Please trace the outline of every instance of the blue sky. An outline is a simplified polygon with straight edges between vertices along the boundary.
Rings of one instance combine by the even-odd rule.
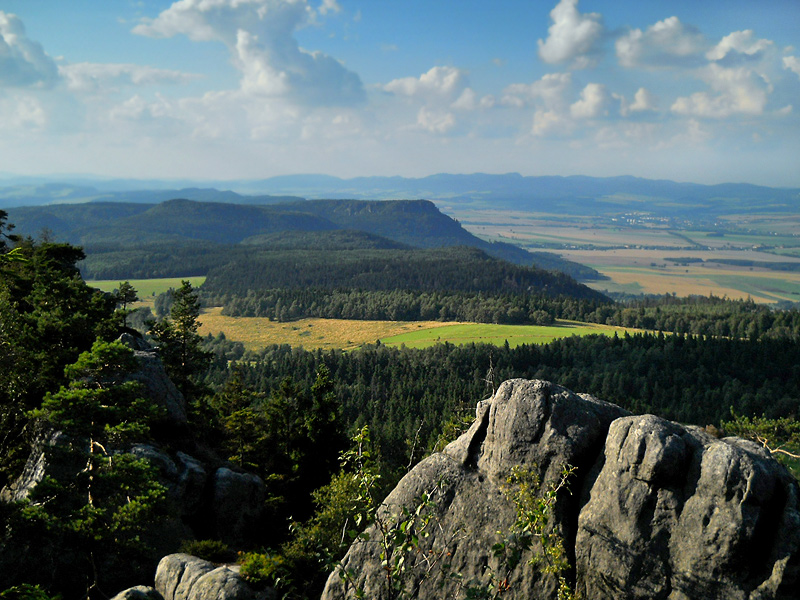
[[[223,179],[256,178],[298,173],[322,173],[346,177],[376,175],[424,176],[435,173],[518,172],[527,175],[630,175],[707,183],[735,181],[800,188],[800,3],[796,0],[706,0],[702,1],[560,0],[363,1],[359,0],[36,0],[0,0],[0,171],[23,175],[93,174],[113,177]]]

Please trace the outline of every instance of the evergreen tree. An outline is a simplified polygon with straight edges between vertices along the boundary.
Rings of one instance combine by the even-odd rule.
[[[44,480],[36,486],[16,522],[25,519],[27,528],[40,528],[48,533],[44,549],[27,550],[56,562],[51,571],[60,589],[71,589],[74,594],[76,586],[83,584],[87,598],[102,595],[101,585],[104,578],[113,581],[136,566],[139,560],[150,559],[142,536],[158,514],[166,491],[156,480],[154,470],[148,462],[126,451],[132,442],[147,439],[150,422],[162,413],[151,401],[140,396],[140,384],[127,379],[137,365],[132,351],[121,343],[97,341],[89,352],[82,353],[76,362],[65,370],[69,383],[57,392],[47,394],[40,409],[31,412],[31,416],[43,421],[47,431],[58,432],[45,449],[47,462],[52,466]],[[12,546],[23,544],[21,531],[16,536],[4,540]]]
[[[116,314],[121,317],[123,328],[128,326],[127,317],[136,309],[130,310],[128,306],[139,300],[137,290],[131,285],[129,281],[119,283],[119,286],[113,293],[117,308]]]
[[[197,403],[202,395],[202,388],[197,377],[206,369],[211,359],[211,354],[202,348],[203,339],[197,332],[199,327],[200,303],[198,295],[188,280],[183,280],[181,287],[174,291],[172,304],[169,317],[151,325],[150,333],[158,345],[162,361],[169,376],[190,403]]]

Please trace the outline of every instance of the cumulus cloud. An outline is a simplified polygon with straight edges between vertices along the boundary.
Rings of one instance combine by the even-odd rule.
[[[82,92],[94,92],[107,90],[114,86],[127,85],[133,85],[137,86],[162,84],[185,83],[199,78],[201,76],[181,72],[131,64],[76,63],[58,66],[59,73],[70,90]]]
[[[16,15],[0,11],[0,86],[15,87],[50,87],[58,80],[58,72],[55,62],[43,49],[41,45],[27,37],[23,23]]]
[[[492,95],[487,95],[479,98],[476,92],[470,88],[466,88],[461,94],[456,101],[451,104],[452,108],[457,110],[470,111],[478,109],[491,109],[495,104],[495,99]]]
[[[603,36],[604,28],[601,15],[597,13],[579,13],[577,8],[578,0],[561,0],[549,14],[553,22],[548,29],[548,36],[546,40],[538,40],[539,55],[546,63],[560,63],[572,61],[575,68],[584,68],[590,66],[596,62],[597,46]]]
[[[565,136],[573,129],[573,124],[562,114],[554,110],[545,110],[537,110],[534,114],[533,124],[531,132],[535,137],[558,137]]]
[[[410,77],[392,80],[382,87],[385,91],[404,96],[413,97],[431,98],[435,97],[454,98],[464,91],[468,84],[466,73],[458,68],[446,66],[435,66],[418,78]]]
[[[713,61],[719,61],[723,59],[731,53],[735,53],[752,57],[759,54],[774,44],[772,41],[765,39],[753,39],[753,30],[746,30],[733,32],[725,37],[713,48],[706,53],[706,58]]]
[[[594,83],[590,83],[581,91],[580,100],[574,103],[570,107],[570,113],[573,118],[578,119],[587,119],[599,117],[607,113],[607,105],[609,98],[605,86],[601,84]]]
[[[423,106],[419,112],[417,118],[417,125],[421,128],[432,133],[444,134],[452,130],[456,126],[456,121],[453,114],[445,111],[437,111],[431,110]]]
[[[154,19],[145,19],[133,29],[133,33],[154,37],[170,37],[183,34],[195,41],[220,41],[228,47],[235,65],[242,73],[242,90],[250,94],[285,98],[298,103],[315,106],[356,105],[366,99],[363,85],[358,75],[347,69],[337,60],[321,52],[310,52],[300,48],[294,35],[297,30],[312,23],[318,14],[325,14],[338,9],[337,2],[325,1],[315,11],[307,0],[181,0],[174,3]]]
[[[635,28],[616,40],[615,49],[620,65],[627,67],[654,67],[693,66],[698,64],[708,44],[705,38],[695,27],[683,24],[677,17],[673,16],[653,24],[645,31]]]
[[[522,107],[531,104],[541,103],[549,110],[561,108],[565,105],[564,96],[571,84],[571,73],[553,73],[544,75],[540,80],[530,84],[512,84],[505,89],[501,102],[508,106]]]
[[[784,69],[790,70],[796,74],[800,77],[800,59],[794,56],[787,56],[783,58],[783,63]]]
[[[699,75],[709,86],[714,93],[699,92],[687,97],[680,97],[673,104],[670,110],[681,115],[708,118],[725,118],[736,114],[755,115],[762,114],[772,89],[771,84],[763,77],[744,67],[734,68],[725,68],[713,63],[700,71]]]
[[[637,112],[654,111],[658,110],[658,102],[657,97],[644,87],[638,89],[634,96],[633,103],[628,103],[625,97],[615,94],[612,96],[620,101],[620,114],[625,117]]]

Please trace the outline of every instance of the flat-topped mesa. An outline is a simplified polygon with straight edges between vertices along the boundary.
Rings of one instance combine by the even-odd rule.
[[[516,506],[509,497],[508,476],[518,466],[540,479],[539,494],[557,485],[565,465],[577,467],[568,487],[557,492],[548,523],[562,540],[570,568],[564,575],[579,597],[597,599],[781,599],[800,598],[800,493],[796,480],[759,445],[736,438],[717,439],[696,427],[684,426],[651,415],[633,416],[619,407],[544,381],[511,380],[503,383],[491,399],[478,404],[476,421],[467,433],[414,468],[385,500],[385,520],[403,506],[415,508],[425,490],[438,489],[433,503],[428,504],[432,526],[414,551],[407,553],[399,584],[410,597],[423,599],[466,598],[468,590],[503,585],[503,598],[557,599],[558,578],[527,563],[538,544],[523,554],[522,561],[510,571],[493,549],[502,532],[509,533],[516,518]],[[354,598],[357,590],[374,599],[393,598],[381,560],[381,533],[372,526],[368,540],[354,543],[342,563],[347,576],[330,575],[322,600]]]

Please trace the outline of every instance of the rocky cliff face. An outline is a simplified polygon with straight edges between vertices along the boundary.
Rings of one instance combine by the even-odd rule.
[[[503,588],[503,598],[555,599],[558,595],[556,578],[526,564],[536,545],[511,572],[491,548],[499,541],[498,532],[510,532],[517,512],[508,495],[506,481],[513,467],[521,466],[539,477],[542,491],[558,482],[564,464],[577,467],[569,491],[559,491],[547,525],[562,538],[572,569],[565,575],[580,597],[596,599],[787,599],[800,597],[800,508],[797,482],[758,445],[735,438],[718,439],[695,427],[687,427],[648,415],[631,416],[618,407],[543,381],[505,381],[491,400],[479,403],[476,421],[466,434],[413,469],[386,499],[383,517],[387,522],[405,506],[415,510],[424,491],[437,489],[428,537],[404,557],[402,585],[410,598],[467,598],[469,589]],[[355,542],[342,563],[348,578],[334,572],[327,583],[322,600],[353,598],[359,589],[369,598],[392,598],[381,561],[381,532],[372,526],[369,541]]]

